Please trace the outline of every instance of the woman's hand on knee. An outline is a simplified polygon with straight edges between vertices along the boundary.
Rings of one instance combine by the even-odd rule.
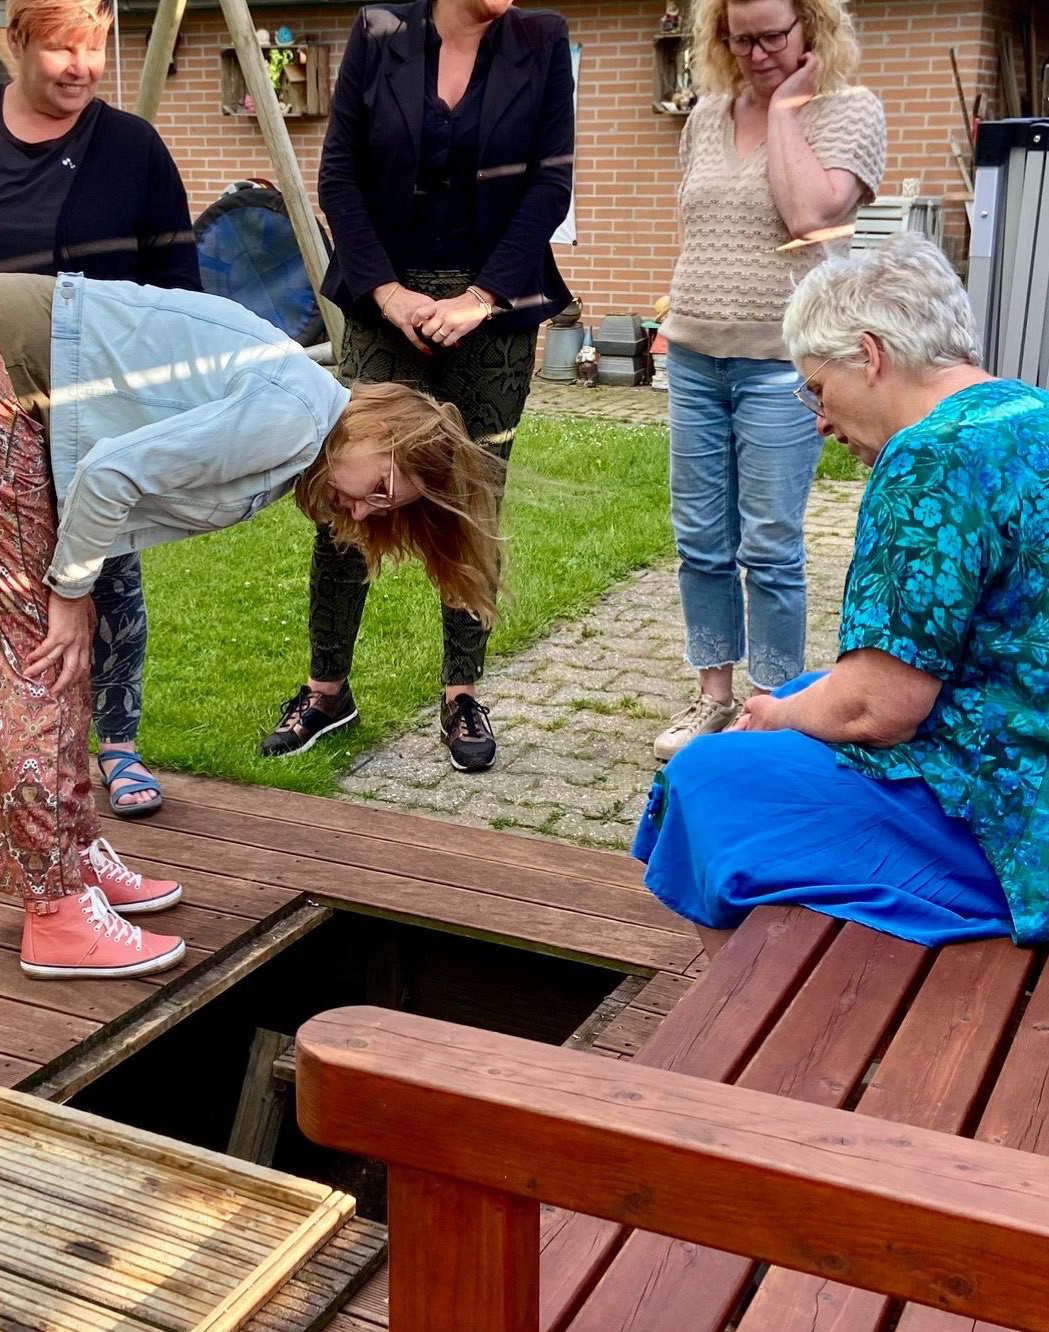
[[[50,668],[58,669],[58,676],[53,688],[54,693],[59,694],[89,671],[92,636],[91,595],[73,599],[63,598],[52,590],[49,597],[47,633],[43,641],[28,657],[25,673],[28,678],[38,678]]]
[[[731,729],[757,731],[781,729],[779,701],[767,693],[755,693],[744,702],[742,714]]]

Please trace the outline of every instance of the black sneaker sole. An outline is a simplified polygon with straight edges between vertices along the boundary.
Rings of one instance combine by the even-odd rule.
[[[283,759],[300,755],[308,751],[322,737],[343,727],[353,724],[359,720],[359,709],[355,708],[352,714],[333,721],[319,730],[301,745],[295,748],[280,751],[262,752],[262,757],[268,758]]]
[[[441,730],[441,740],[448,750],[450,763],[455,770],[462,772],[472,772],[489,770],[494,764],[497,757],[497,750],[493,750],[491,757],[485,762],[477,764],[464,764],[457,759],[451,749],[451,742],[442,725]]]

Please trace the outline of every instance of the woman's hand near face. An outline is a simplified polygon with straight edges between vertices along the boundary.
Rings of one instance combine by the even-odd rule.
[[[420,331],[438,347],[451,347],[487,319],[487,310],[474,295],[468,292],[456,297],[437,301],[432,316],[422,324]]]
[[[811,50],[804,53],[796,70],[779,85],[772,94],[769,105],[771,109],[798,111],[819,92],[820,63],[818,56]]]
[[[384,312],[386,319],[401,331],[408,340],[419,350],[427,353],[431,350],[421,341],[416,330],[423,322],[431,317],[437,304],[431,297],[395,283],[389,283],[374,289],[372,295],[379,309]]]

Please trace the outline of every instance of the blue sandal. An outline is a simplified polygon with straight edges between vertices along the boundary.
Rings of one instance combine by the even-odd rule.
[[[100,748],[97,757],[102,782],[109,794],[110,808],[116,816],[126,818],[138,818],[152,813],[161,808],[163,798],[158,782],[151,774],[149,778],[125,777],[126,784],[115,794],[111,788],[114,781],[121,779],[129,768],[137,764],[146,767],[138,753],[114,748]],[[131,805],[119,803],[122,797],[148,790],[155,790],[158,794],[151,800]],[[101,763],[117,760],[107,777]]]

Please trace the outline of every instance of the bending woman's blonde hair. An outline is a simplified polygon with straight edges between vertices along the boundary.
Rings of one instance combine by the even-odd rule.
[[[397,383],[353,385],[351,400],[314,461],[297,482],[295,496],[300,510],[316,524],[329,526],[337,548],[357,547],[365,557],[370,580],[378,575],[383,559],[418,556],[446,606],[470,610],[488,627],[495,621],[499,570],[497,527],[497,506],[505,465],[470,440],[457,407]],[[390,454],[391,444],[398,471],[409,475],[422,492],[418,500],[358,522],[339,504],[331,483],[332,469],[349,452]]]
[[[807,45],[819,59],[819,93],[826,93],[846,86],[859,61],[859,50],[852,19],[842,0],[794,0],[793,8],[802,25]],[[745,81],[737,61],[724,43],[728,35],[727,12],[729,3],[745,5],[749,0],[694,0],[695,10],[693,33],[693,75],[700,93],[719,92],[735,95],[742,91]]]

